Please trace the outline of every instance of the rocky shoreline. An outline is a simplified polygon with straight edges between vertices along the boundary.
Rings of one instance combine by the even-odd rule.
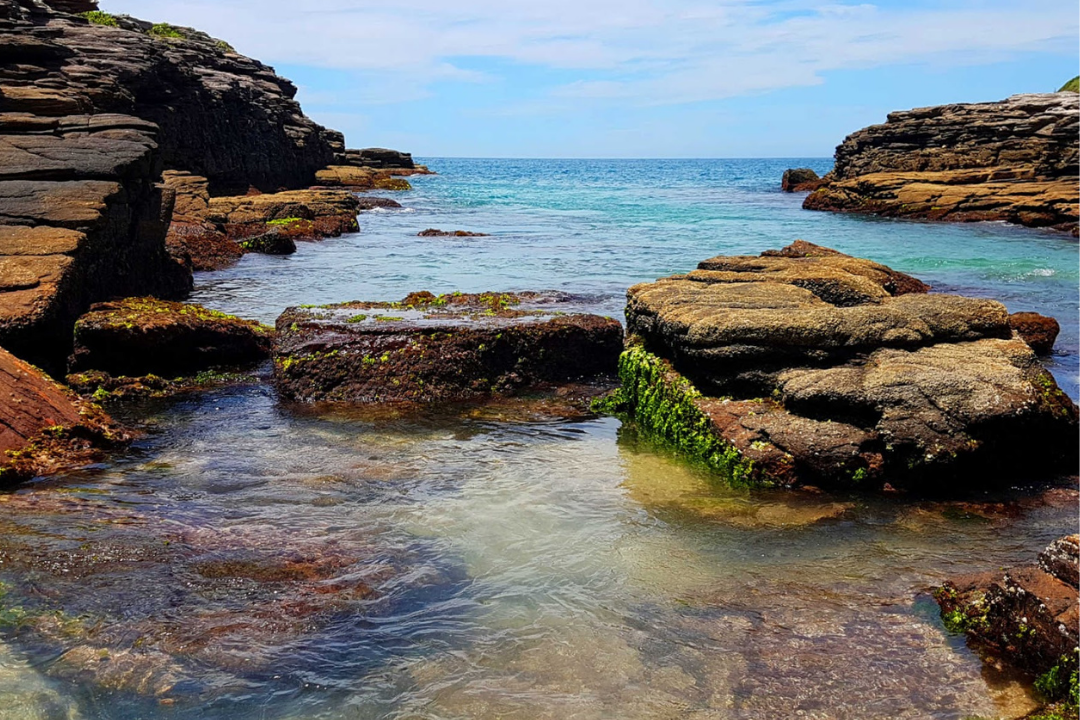
[[[1080,179],[1077,174],[1080,124],[1080,94],[1064,91],[1056,93],[1016,95],[999,102],[948,105],[890,113],[885,124],[871,126],[848,136],[836,149],[834,169],[821,179],[797,173],[793,182],[785,175],[784,190],[810,192],[804,202],[805,209],[876,214],[881,216],[956,222],[999,221],[1040,228],[1049,228],[1077,235]]]

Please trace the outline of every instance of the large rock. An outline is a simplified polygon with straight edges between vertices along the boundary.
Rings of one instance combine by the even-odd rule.
[[[782,191],[787,192],[798,192],[811,191],[816,189],[826,182],[819,177],[815,171],[809,168],[792,168],[785,171],[782,176],[781,187]]]
[[[3,0],[1,13],[13,22],[0,29],[0,46],[12,40],[35,43],[33,63],[8,64],[0,72],[5,112],[30,112],[40,115],[122,113],[156,123],[161,129],[158,138],[165,167],[190,171],[208,178],[214,194],[246,191],[251,184],[265,191],[312,185],[316,171],[332,163],[336,154],[345,152],[342,136],[307,119],[295,99],[296,87],[259,62],[238,54],[225,43],[189,28],[172,27],[168,34],[150,32],[151,24],[129,18],[115,18],[116,26],[95,25],[37,4]],[[71,1],[52,4],[55,9],[69,11],[86,3]]]
[[[98,370],[117,376],[143,376],[152,374],[167,377],[191,375],[207,369],[248,365],[269,357],[273,332],[271,328],[197,305],[163,301],[150,298],[129,298],[124,300],[96,305],[75,324],[75,347],[68,366],[72,372]]]
[[[965,633],[971,643],[996,660],[1033,676],[1040,676],[1035,685],[1045,701],[1062,701],[1061,713],[1052,717],[1075,717],[1078,699],[1075,695],[1080,623],[1080,596],[1077,589],[1078,565],[1078,536],[1074,534],[1054,541],[1039,556],[1038,563],[950,579],[934,592],[947,628],[954,632]],[[1068,689],[1072,675],[1072,690]]]
[[[757,257],[724,257],[703,261],[698,271],[632,287],[628,292],[627,330],[632,340],[621,361],[622,407],[646,430],[742,483],[923,486],[945,478],[968,484],[1011,480],[1010,471],[1027,475],[1074,471],[1077,461],[1077,409],[1013,329],[1005,307],[990,300],[926,293],[923,283],[886,267],[804,243]],[[1017,448],[1036,448],[1038,453],[1018,453]]]
[[[118,295],[141,294],[181,297],[191,289],[190,272],[172,260],[165,249],[164,240],[172,199],[156,182],[162,166],[154,126],[130,116],[106,115],[35,118],[37,130],[24,132],[27,123],[0,113],[0,342],[11,352],[53,369],[70,349],[72,324],[95,301]]]
[[[78,398],[32,366],[0,348],[0,486],[68,468],[96,459],[102,450],[127,439],[122,430],[99,408]]]
[[[1044,355],[1050,354],[1060,330],[1060,325],[1056,319],[1033,312],[1020,312],[1011,314],[1009,319],[1010,325],[1018,335],[1028,343],[1037,354]]]
[[[290,308],[277,321],[278,335],[274,346],[275,380],[283,397],[304,401],[344,401],[365,403],[450,401],[487,398],[614,372],[623,333],[617,320],[591,315],[561,313],[544,296],[487,293],[480,295],[414,293],[400,303],[351,303],[315,308]]]
[[[1074,230],[1077,225],[1080,101],[1074,92],[1017,95],[1000,102],[948,105],[891,113],[884,124],[871,126],[850,135],[838,148],[831,183],[810,194],[803,205],[809,209],[866,212],[894,216],[961,221],[1003,220],[1024,225]]]

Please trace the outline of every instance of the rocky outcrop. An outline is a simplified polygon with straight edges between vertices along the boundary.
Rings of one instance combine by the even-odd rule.
[[[152,374],[169,378],[190,375],[213,368],[249,365],[269,357],[273,332],[271,328],[197,305],[163,301],[150,298],[129,298],[124,300],[96,305],[75,324],[75,349],[69,361],[69,368],[74,373],[96,370],[115,376],[143,376]]]
[[[794,168],[785,170],[782,177],[781,188],[783,192],[804,192],[814,190],[828,182],[819,177],[815,171],[809,168]]]
[[[127,436],[100,408],[81,400],[37,369],[0,348],[0,486],[84,464],[98,458],[103,450],[127,440]]]
[[[189,173],[165,172],[165,182],[176,194],[175,208],[167,239],[171,253],[189,260],[195,270],[219,269],[235,263],[244,253],[289,254],[296,251],[295,241],[317,240],[359,230],[356,218],[360,204],[356,196],[345,190],[313,189],[264,194],[255,193],[242,196],[210,197],[206,179]]]
[[[337,164],[361,167],[395,169],[413,169],[417,167],[414,163],[411,154],[384,148],[368,148],[359,150],[347,149],[336,158]]]
[[[341,401],[367,403],[458,401],[507,395],[614,372],[622,338],[621,324],[612,319],[591,315],[558,313],[545,296],[532,294],[435,295],[415,292],[400,303],[350,303],[314,308],[290,308],[277,321],[278,334],[274,348],[274,379],[283,397],[303,401]]]
[[[158,124],[158,141],[164,166],[206,176],[215,194],[246,190],[252,185],[266,191],[307,186],[314,182],[315,171],[332,163],[336,154],[345,152],[341,134],[323,128],[305,117],[295,99],[296,87],[259,62],[236,53],[226,43],[189,28],[156,26],[128,17],[113,18],[114,26],[97,25],[63,12],[71,3],[52,3],[54,11],[38,3],[20,3],[4,0],[0,14],[15,22],[0,30],[3,45],[15,37],[22,46],[19,64],[7,66],[0,74],[3,95],[15,99],[5,103],[5,112],[33,112],[40,115],[121,113]]]
[[[718,257],[703,262],[691,273],[632,287],[628,293],[627,318],[628,348],[619,363],[623,388],[614,402],[647,432],[704,462],[736,482],[876,487],[927,486],[944,478],[957,483],[980,483],[983,469],[1013,467],[1029,476],[1075,470],[1077,408],[1039,363],[1032,349],[1011,329],[1008,311],[996,301],[927,293],[924,283],[884,266],[804,243],[756,257]],[[1015,448],[1038,446],[1039,453],[1019,454]]]
[[[1074,92],[1016,95],[1000,102],[948,105],[891,113],[886,122],[851,134],[838,148],[831,182],[808,196],[803,206],[809,209],[876,213],[888,216],[957,221],[1000,220],[1031,226],[1076,231],[1079,196],[1077,174],[1080,120],[1080,101]]]
[[[489,234],[461,230],[451,231],[445,231],[433,228],[429,228],[418,233],[418,237],[487,237]]]
[[[1076,716],[1076,688],[1077,662],[1080,645],[1078,638],[1080,599],[1077,588],[1078,566],[1078,535],[1070,535],[1054,541],[1039,555],[1037,563],[951,579],[934,592],[946,626],[951,631],[966,634],[970,642],[995,659],[1038,678],[1035,684],[1044,701],[1062,703],[1058,717]]]
[[[382,170],[365,167],[343,166],[330,166],[319,171],[316,175],[316,180],[322,186],[346,188],[356,191],[381,190],[405,191],[413,188],[407,180],[397,176],[399,171]]]

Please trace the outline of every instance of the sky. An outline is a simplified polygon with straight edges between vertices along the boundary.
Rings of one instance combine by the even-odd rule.
[[[1080,72],[1080,7],[1075,0],[884,0],[846,3],[811,0],[351,0],[101,0],[102,10],[199,28],[270,65],[297,84],[304,111],[316,121],[344,132],[349,147],[385,146],[412,152],[419,157],[571,157],[594,158],[710,157],[827,157],[850,132],[884,120],[889,111],[946,103],[997,100],[1020,92],[1052,92]]]

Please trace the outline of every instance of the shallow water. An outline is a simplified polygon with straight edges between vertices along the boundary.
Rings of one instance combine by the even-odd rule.
[[[79,473],[41,480],[0,498],[0,718],[776,718],[912,718],[1017,717],[1032,706],[1023,683],[989,673],[961,639],[946,633],[925,590],[950,574],[1028,561],[1045,543],[1075,526],[1076,490],[1032,487],[955,502],[730,490],[642,443],[613,419],[563,417],[529,401],[435,417],[401,417],[283,405],[266,384],[253,383],[180,399],[131,405],[118,412],[147,432],[129,455]],[[941,285],[1005,299],[1011,308],[1051,311],[1066,328],[1052,367],[1071,395],[1076,396],[1077,244],[1068,238],[996,226],[944,226],[865,220],[799,211],[798,199],[771,191],[787,161],[594,163],[431,161],[442,176],[415,179],[416,191],[399,196],[411,211],[364,214],[359,235],[304,246],[291,258],[248,256],[236,268],[199,277],[198,302],[270,321],[288,304],[402,297],[411,290],[559,289],[575,293],[585,305],[617,315],[626,285],[683,269],[720,252],[756,252],[801,237],[879,259]],[[493,238],[437,239],[412,237],[426,227],[494,232]]]

